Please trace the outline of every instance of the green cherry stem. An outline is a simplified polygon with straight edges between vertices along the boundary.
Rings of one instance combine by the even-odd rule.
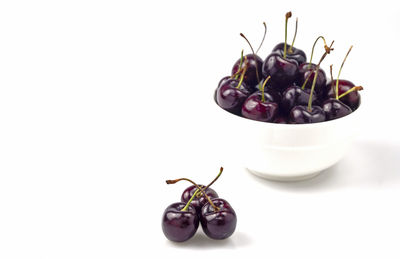
[[[314,76],[312,85],[309,99],[308,106],[308,111],[312,112],[312,101],[313,93],[315,86],[317,77],[318,75],[319,67],[318,65],[315,71],[314,70],[315,75]]]
[[[332,88],[335,93],[335,90],[334,86],[333,73],[333,64],[330,65],[330,70],[331,84],[331,90]]]
[[[239,89],[243,81],[245,73],[246,73],[247,67],[247,57],[245,57],[245,66],[242,72],[239,83],[238,84],[236,87],[236,89]]]
[[[262,94],[261,99],[262,103],[266,102],[265,101],[264,91],[266,83],[268,82],[271,77],[272,76],[268,76],[264,81],[264,82],[261,89]]]
[[[264,28],[264,34],[261,42],[258,48],[255,53],[257,54],[264,42],[266,35],[267,31],[267,27],[265,22],[263,22]]]
[[[327,46],[325,38],[322,36],[318,36],[313,45],[311,53],[310,60],[308,67],[310,70],[311,66],[312,60],[314,52],[314,51],[316,44],[320,38],[321,39],[324,41],[325,50],[327,50],[326,46],[327,48]]]
[[[286,58],[287,54],[287,28],[288,20],[292,15],[292,13],[291,12],[287,12],[285,16],[285,35],[284,50],[283,58]]]
[[[240,73],[243,61],[243,50],[242,48],[240,61],[239,65],[238,70],[234,76],[235,80],[236,78],[237,80]]]
[[[288,51],[289,53],[293,53],[293,46],[297,35],[298,23],[298,18],[296,17],[295,33],[293,38],[292,43]]]
[[[240,33],[240,36],[244,38],[250,47],[254,57],[254,58],[256,62],[256,55],[252,46],[248,39],[247,39],[243,33]],[[259,76],[258,69],[256,65],[256,75],[258,82],[260,81]]]
[[[180,179],[170,180],[166,180],[166,183],[169,184],[174,184],[178,182],[183,180],[188,181],[194,185],[195,185],[198,190],[204,195],[210,204],[214,209],[214,210],[218,211],[219,209],[219,208],[215,206],[215,205],[210,198],[204,191],[203,189],[194,182],[191,180],[187,178],[178,178]]]
[[[340,77],[341,71],[346,60],[351,50],[352,50],[353,46],[350,46],[350,47],[343,61],[339,70],[336,82],[336,99],[339,99],[338,93],[339,77]]]
[[[338,99],[339,99],[343,97],[352,92],[357,91],[363,90],[363,87],[361,86],[355,86],[353,87],[344,93],[339,96],[338,95]]]
[[[198,193],[199,191],[199,189],[196,189],[195,193],[191,196],[190,200],[186,203],[185,207],[180,210],[182,211],[187,211],[191,203]]]

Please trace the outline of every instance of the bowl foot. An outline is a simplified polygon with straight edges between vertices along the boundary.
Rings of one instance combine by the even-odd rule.
[[[300,181],[307,180],[315,177],[321,173],[321,171],[304,174],[300,175],[292,176],[278,176],[273,174],[263,173],[249,169],[248,167],[247,169],[248,171],[253,174],[257,176],[268,180],[275,181],[285,182]]]

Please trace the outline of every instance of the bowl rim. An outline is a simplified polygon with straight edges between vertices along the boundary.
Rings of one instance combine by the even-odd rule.
[[[219,106],[214,98],[212,98],[214,104],[217,108],[221,110],[220,112],[224,112],[233,119],[238,120],[247,121],[243,123],[248,123],[269,127],[275,127],[285,129],[303,129],[307,128],[324,127],[333,124],[341,123],[345,121],[350,120],[356,115],[354,114],[358,114],[361,106],[361,95],[360,97],[360,103],[356,110],[355,110],[351,113],[343,117],[337,119],[326,121],[314,123],[296,124],[281,123],[265,122],[254,120],[237,115],[230,112],[224,109]]]

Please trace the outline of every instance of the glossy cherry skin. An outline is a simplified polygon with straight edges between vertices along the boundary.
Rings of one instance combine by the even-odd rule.
[[[298,124],[313,123],[322,122],[326,120],[326,116],[324,110],[319,106],[312,106],[312,108],[310,112],[307,107],[307,106],[300,105],[293,107],[290,113],[289,117],[291,123]]]
[[[222,78],[219,82],[217,87],[214,92],[214,99],[216,103],[217,101],[217,91],[220,86],[224,83],[230,79],[232,79],[231,76],[226,76]]]
[[[262,69],[263,76],[266,78],[271,75],[271,79],[269,81],[271,86],[279,91],[283,91],[295,81],[298,75],[298,64],[296,60],[287,58],[285,59],[275,52],[268,56],[263,64]]]
[[[263,60],[257,55],[251,54],[250,54],[243,56],[248,58],[247,59],[247,67],[246,72],[244,76],[244,80],[243,80],[252,92],[255,91],[255,87],[262,78],[261,67],[262,69]],[[239,58],[235,63],[232,69],[232,75],[233,75],[239,70],[240,60]],[[243,59],[241,68],[245,66],[244,62],[244,58]],[[258,76],[257,78],[257,74],[258,72]]]
[[[236,228],[237,221],[237,217],[235,211],[227,201],[220,198],[216,198],[211,200],[219,210],[215,211],[213,207],[208,203],[203,206],[201,212],[200,220],[204,233],[209,237],[213,239],[223,239],[227,238],[233,234]]]
[[[178,202],[170,205],[166,208],[163,214],[162,221],[162,229],[164,234],[169,240],[177,242],[182,242],[187,240],[191,238],[196,232],[199,225],[199,218],[197,214],[196,209],[192,206],[190,204],[187,211],[180,211],[185,207],[185,203]]]
[[[239,80],[233,79],[229,79],[222,84],[217,88],[216,99],[218,105],[222,108],[230,112],[235,114],[240,115],[242,105],[247,98],[251,94],[244,86],[243,81],[239,88],[235,88],[238,86]]]
[[[224,83],[230,79],[232,79],[231,76],[227,76],[223,77],[220,81],[219,80],[218,87],[222,85]]]
[[[282,99],[281,103],[282,111],[286,113],[289,113],[294,106],[299,105],[307,106],[309,101],[310,95],[310,90],[308,89],[301,89],[301,87],[294,85],[292,85],[285,90],[282,95]],[[313,105],[317,101],[317,97],[313,94],[312,101]]]
[[[323,102],[322,107],[324,111],[326,116],[326,120],[331,120],[343,117],[351,113],[352,109],[348,106],[339,100],[333,99],[335,98],[331,98]]]
[[[262,101],[262,91],[257,91],[249,96],[244,103],[242,107],[242,115],[243,117],[259,121],[267,122],[271,122],[276,116],[278,112],[278,107],[279,109],[278,103],[274,101],[274,97],[271,96],[268,92],[264,92],[265,102]]]
[[[199,197],[196,196],[192,201],[191,204],[196,210],[199,215],[201,211],[201,209],[208,201],[206,197],[203,194]],[[181,196],[181,201],[186,204],[190,199],[197,189],[197,187],[193,185],[185,189]],[[206,188],[205,192],[211,199],[214,198],[218,198],[218,194],[211,188]],[[202,185],[198,185],[203,189],[207,186]],[[199,195],[201,194],[200,192]]]
[[[287,44],[287,54],[286,56],[291,59],[295,59],[297,61],[299,65],[303,63],[307,60],[305,52],[301,50],[294,47],[292,48],[292,52],[289,52],[290,46],[292,45]],[[273,48],[272,52],[276,52],[280,54],[283,58],[284,52],[284,44],[283,42],[278,44]]]
[[[305,86],[306,89],[311,89],[315,74],[314,70],[315,70],[317,66],[316,64],[304,63],[299,66],[299,73],[296,82],[297,85],[302,86],[306,79],[309,78]],[[325,97],[326,96],[329,89],[326,84],[326,76],[325,72],[321,69],[319,69],[315,84],[314,91],[320,99]]]
[[[343,103],[350,107],[353,111],[357,109],[359,107],[360,103],[360,95],[358,91],[354,91],[339,99],[343,102]],[[338,83],[339,92],[338,94],[339,96],[354,87],[355,85],[351,82],[347,80],[339,79],[339,85]],[[333,88],[331,86],[331,82],[328,82],[327,87],[330,87],[329,88],[328,95],[327,93],[328,98],[336,98],[335,90],[334,89],[336,89],[336,80],[334,80],[333,84]]]

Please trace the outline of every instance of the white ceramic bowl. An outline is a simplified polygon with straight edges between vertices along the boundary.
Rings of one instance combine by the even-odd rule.
[[[340,160],[345,154],[354,139],[359,128],[359,119],[360,108],[347,116],[334,120],[324,122],[308,124],[282,124],[261,122],[244,118],[230,113],[220,107],[213,101],[220,126],[226,136],[222,141],[226,152],[231,152],[231,155],[240,159],[243,166],[256,175],[272,180],[287,181],[303,180],[315,176],[325,169],[329,168]]]

